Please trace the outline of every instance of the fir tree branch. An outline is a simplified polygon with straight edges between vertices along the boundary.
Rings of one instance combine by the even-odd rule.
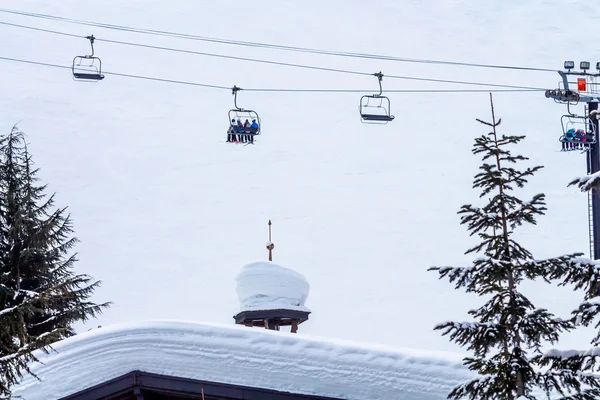
[[[589,191],[593,189],[600,190],[600,171],[586,176],[576,178],[569,182],[567,186],[576,186],[583,192]]]
[[[485,125],[492,127],[498,126],[499,125],[501,121],[499,119],[497,123],[490,123],[477,118],[476,117],[476,121],[477,121]]]
[[[442,336],[448,335],[450,340],[467,349],[474,352],[477,357],[485,357],[491,348],[503,342],[507,333],[506,327],[500,324],[473,322],[445,322],[434,327],[435,330],[442,330]]]
[[[583,290],[585,293],[585,299],[589,299],[600,295],[600,262],[586,258],[580,257],[581,253],[559,257],[557,262],[547,266],[548,274],[551,280],[561,280],[560,286],[573,285],[575,290]]]
[[[537,357],[536,362],[540,366],[549,368],[548,370],[540,373],[539,378],[547,391],[554,390],[560,393],[565,399],[569,398],[578,399],[597,399],[600,394],[600,376],[597,372],[600,359],[600,349],[596,348],[585,351],[569,350],[571,351],[562,351],[554,349],[544,354]],[[567,393],[562,389],[568,387]],[[576,395],[569,395],[575,391]]]

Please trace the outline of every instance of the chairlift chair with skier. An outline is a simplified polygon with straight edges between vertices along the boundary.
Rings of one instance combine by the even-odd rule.
[[[563,134],[559,139],[562,144],[562,151],[572,151],[577,150],[590,151],[592,144],[596,144],[597,134],[595,126],[589,119],[588,117],[571,114],[561,116],[561,122]]]
[[[228,114],[230,125],[240,120],[243,124],[246,120],[252,125],[244,130],[243,134],[252,135],[260,135],[261,133],[262,123],[260,117],[256,111],[247,109],[240,108],[237,104],[237,92],[242,89],[235,86],[232,89],[232,93],[234,96],[234,108],[230,110]]]

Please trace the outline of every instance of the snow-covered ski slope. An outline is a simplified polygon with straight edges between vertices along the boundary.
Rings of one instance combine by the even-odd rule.
[[[468,263],[472,258],[462,254],[474,241],[460,225],[456,212],[462,204],[481,202],[470,186],[480,160],[470,153],[473,138],[488,131],[474,118],[490,119],[488,93],[389,93],[396,121],[384,126],[360,124],[358,112],[359,93],[239,92],[239,105],[260,112],[264,131],[254,147],[223,143],[233,99],[230,91],[108,75],[100,84],[72,82],[69,71],[0,60],[0,131],[7,134],[15,123],[28,135],[32,153],[59,206],[69,206],[79,239],[77,271],[104,280],[94,299],[116,303],[92,325],[148,319],[202,320],[231,324],[238,309],[234,278],[245,263],[266,258],[267,220],[273,220],[274,261],[303,273],[312,285],[306,305],[312,310],[310,320],[299,328],[301,333],[433,350],[461,351],[432,328],[436,323],[450,319],[468,319],[467,311],[482,301],[458,291],[426,270],[431,265]],[[600,11],[584,2],[557,0],[354,1],[238,1],[60,0],[2,0],[1,7],[91,21],[230,39],[405,57],[560,69],[564,59],[597,61],[596,27]],[[496,112],[502,119],[502,133],[528,135],[519,151],[545,166],[523,193],[547,193],[549,210],[536,227],[521,229],[518,237],[539,258],[588,249],[586,196],[565,185],[572,177],[585,174],[585,156],[559,152],[560,118],[565,108],[544,97],[543,92],[494,94]],[[377,78],[141,48],[97,41],[95,47],[106,71],[232,87],[303,89],[358,89],[376,93]],[[80,35],[219,54],[384,74],[554,88],[560,77],[555,73],[478,68],[346,58],[144,35],[0,13],[2,21]],[[0,25],[0,56],[69,66],[74,55],[89,53],[87,40]],[[525,290],[541,305],[563,315],[578,303],[580,295],[540,283]],[[487,89],[479,87],[383,78],[384,89]],[[584,330],[561,341],[561,347],[585,347],[592,333]]]

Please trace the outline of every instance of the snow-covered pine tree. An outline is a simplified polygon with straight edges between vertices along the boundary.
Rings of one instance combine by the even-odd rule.
[[[573,322],[556,318],[548,310],[536,307],[518,288],[524,280],[540,278],[548,281],[546,272],[554,266],[564,266],[581,254],[574,254],[543,260],[535,260],[530,252],[514,240],[514,229],[524,224],[536,224],[536,216],[543,215],[546,209],[544,194],[538,194],[528,201],[524,201],[513,195],[515,189],[522,188],[541,166],[529,167],[518,171],[513,165],[529,159],[521,155],[513,155],[508,147],[519,143],[525,136],[500,136],[496,130],[502,120],[495,118],[492,95],[490,94],[492,122],[477,121],[491,128],[491,133],[476,138],[472,153],[483,155],[479,173],[475,175],[473,187],[481,190],[480,197],[491,197],[485,206],[463,205],[458,213],[471,235],[477,235],[481,242],[464,253],[478,255],[469,267],[433,267],[428,270],[438,271],[440,279],[447,278],[455,287],[489,298],[481,307],[467,312],[473,317],[473,322],[444,322],[434,327],[462,347],[466,347],[473,355],[464,359],[464,364],[481,376],[457,386],[448,395],[449,399],[472,399],[499,400],[534,399],[532,392],[536,387],[547,392],[555,390],[566,395],[574,393],[573,399],[591,400],[600,396],[599,383],[594,377],[578,377],[553,371],[542,373],[539,367],[542,344],[558,342],[560,333],[573,328]]]
[[[4,284],[9,277],[9,273],[3,272],[0,275],[0,399],[11,399],[11,386],[19,382],[24,373],[30,373],[29,363],[37,361],[33,351],[39,349],[47,352],[50,344],[60,339],[60,331],[49,332],[36,336],[28,335],[25,319],[37,310],[33,303],[45,305],[60,298],[62,291],[60,286],[50,288],[41,292],[30,292],[22,290],[14,290]],[[14,299],[21,299],[17,303]]]
[[[570,285],[576,290],[584,291],[583,300],[572,312],[572,321],[578,326],[588,326],[593,325],[598,331],[590,342],[593,347],[579,351],[575,350],[563,351],[556,349],[551,350],[542,358],[542,362],[551,369],[556,370],[568,371],[574,375],[587,375],[591,373],[599,374],[600,370],[600,321],[598,317],[600,313],[600,261],[583,258],[572,260],[568,265],[557,266],[552,269],[551,279],[561,280],[560,286]],[[577,185],[582,192],[588,192],[594,190],[600,190],[600,173],[596,173],[583,177],[577,178],[571,181],[568,186]]]
[[[573,311],[571,320],[575,326],[591,326],[600,314],[600,262],[582,258],[578,260],[573,260],[570,264],[553,269],[551,279],[562,279],[561,285],[572,285],[574,289],[584,291],[584,301]],[[559,371],[564,376],[570,376],[572,380],[578,377],[600,376],[600,330],[591,341],[592,347],[587,349],[562,351],[558,349],[552,349],[539,358],[539,363],[552,371]],[[596,329],[600,329],[600,319],[594,325]]]
[[[11,324],[22,323],[22,327],[13,327],[2,340],[1,344],[9,354],[14,354],[15,349],[37,347],[73,335],[72,324],[96,316],[111,303],[96,304],[88,300],[100,283],[88,276],[75,274],[72,267],[76,260],[75,254],[69,254],[78,239],[71,237],[73,232],[70,216],[65,214],[65,208],[54,210],[54,196],[46,198],[44,194],[45,186],[36,185],[38,170],[33,168],[31,156],[28,152],[23,133],[14,127],[10,134],[0,138],[0,286],[0,309],[11,310]],[[13,343],[4,342],[12,338],[19,338]],[[31,360],[26,352],[22,360]],[[7,382],[14,382],[11,377]]]

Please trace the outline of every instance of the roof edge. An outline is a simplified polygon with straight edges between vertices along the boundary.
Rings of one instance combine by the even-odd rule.
[[[152,373],[136,370],[106,382],[84,389],[78,392],[62,398],[58,400],[99,400],[112,397],[130,392],[133,393],[136,388],[150,391],[191,396],[197,395],[214,396],[234,400],[344,400],[340,398],[325,397],[280,391],[269,389],[198,380]]]

